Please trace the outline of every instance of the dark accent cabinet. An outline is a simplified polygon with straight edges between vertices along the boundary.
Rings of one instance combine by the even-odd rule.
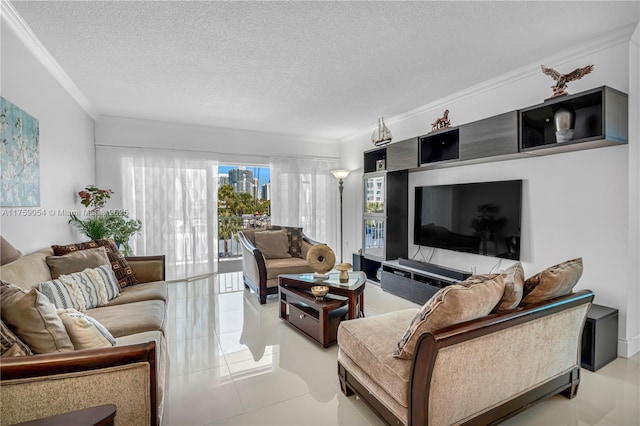
[[[596,371],[617,358],[618,330],[618,310],[600,305],[592,304],[589,310],[585,324],[582,337],[581,360],[581,366],[591,371]]]

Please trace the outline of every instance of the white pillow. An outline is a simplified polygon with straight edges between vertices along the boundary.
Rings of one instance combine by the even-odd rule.
[[[74,309],[60,309],[56,311],[61,319],[72,342],[75,350],[101,348],[114,346],[116,342],[115,339],[107,329],[95,319]]]

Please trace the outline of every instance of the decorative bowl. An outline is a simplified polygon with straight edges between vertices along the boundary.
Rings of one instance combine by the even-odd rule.
[[[329,286],[312,286],[311,289],[312,294],[316,297],[317,300],[322,300],[323,297],[327,294],[329,290]]]

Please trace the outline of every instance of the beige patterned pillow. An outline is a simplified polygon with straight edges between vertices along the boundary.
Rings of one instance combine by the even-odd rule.
[[[497,313],[503,313],[515,309],[520,303],[523,297],[524,279],[524,271],[521,262],[517,262],[500,274],[503,278],[505,283],[505,288],[504,293],[498,305],[493,311]]]
[[[108,303],[109,299],[105,282],[98,268],[92,269],[88,268],[83,271],[61,276],[57,279],[39,284],[39,289],[58,309],[73,308],[80,311],[94,308]],[[100,268],[108,267],[106,264]]]
[[[582,258],[576,258],[550,267],[539,273],[527,279],[524,284],[524,297],[520,306],[525,306],[537,304],[550,299],[564,295],[569,294],[580,278],[583,271],[583,267]]]
[[[500,274],[495,275],[473,276],[460,283],[448,286],[438,291],[421,309],[414,318],[398,344],[393,356],[404,359],[412,359],[419,336],[425,332],[432,332],[453,325],[479,318],[488,315],[500,301],[505,287],[504,280]]]
[[[267,259],[277,259],[290,258],[292,257],[289,251],[289,239],[287,235],[287,231],[283,229],[284,230],[270,231],[265,231],[255,232],[256,247],[263,255]]]
[[[74,351],[74,348],[63,324],[56,312],[55,306],[45,296],[35,289],[26,292],[18,287],[2,281],[0,287],[0,308],[3,322],[36,354],[45,353]]]
[[[76,350],[110,347],[116,345],[116,340],[108,330],[100,323],[95,319],[74,309],[59,309],[56,313],[59,315]]]
[[[46,261],[51,271],[52,278],[55,279],[62,275],[67,275],[85,270],[87,268],[96,268],[103,265],[111,265],[106,250],[104,247],[97,247],[97,248],[75,251],[62,256],[47,256]]]

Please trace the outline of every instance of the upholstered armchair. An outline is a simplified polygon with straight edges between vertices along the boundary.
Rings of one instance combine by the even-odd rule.
[[[241,244],[243,261],[243,279],[245,286],[254,290],[258,294],[261,305],[266,303],[267,294],[278,294],[278,275],[285,274],[293,274],[313,272],[306,260],[306,254],[310,247],[319,243],[304,235],[301,228],[273,226],[267,230],[245,230],[238,232],[238,238]]]

